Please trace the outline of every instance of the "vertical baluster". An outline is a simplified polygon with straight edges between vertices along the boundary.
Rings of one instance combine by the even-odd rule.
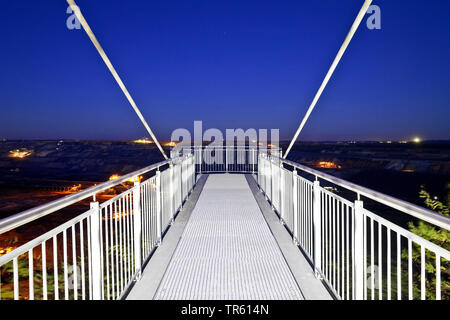
[[[118,227],[119,249],[119,255],[120,277],[120,289],[118,293],[118,295],[120,295],[124,287],[124,266],[123,262],[124,258],[124,251],[123,236],[122,219],[123,211],[122,203],[123,197],[122,197],[118,199],[118,204],[119,210],[117,218],[118,220]]]
[[[436,300],[441,300],[441,259],[440,255],[436,254]]]
[[[336,244],[337,248],[336,261],[337,284],[337,293],[341,295],[340,296],[342,299],[342,294],[340,291],[341,287],[340,286],[340,258],[340,211],[340,201],[336,200]]]
[[[150,240],[149,233],[149,224],[151,203],[149,201],[149,189],[148,187],[151,180],[148,180],[147,184],[143,187],[142,201],[143,219],[144,217],[143,228],[144,226],[143,239],[142,256],[146,258],[146,254],[149,244]]]
[[[303,184],[303,200],[304,198],[303,204],[304,208],[303,209],[303,227],[305,234],[304,240],[303,241],[305,249],[308,244],[308,217],[310,213],[309,209],[311,206],[311,197],[308,196],[308,186],[305,181]],[[321,222],[316,222],[321,224]],[[318,197],[320,198],[320,194]],[[320,218],[320,213],[319,216]]]
[[[78,279],[77,268],[76,249],[76,245],[75,230],[75,226],[71,226],[72,240],[72,259],[73,269],[72,267],[73,273],[73,284],[74,284],[73,288],[74,300],[78,300]]]
[[[350,208],[346,204],[345,212],[346,222],[345,220],[346,228],[346,278],[346,297],[348,301],[350,298],[350,261],[349,236],[350,238],[349,231],[349,222],[350,216],[349,212]]]
[[[66,228],[63,232],[63,250],[64,270],[64,286],[65,300],[68,300],[69,298],[68,276],[67,249],[67,231]]]
[[[13,260],[13,280],[14,296],[14,300],[19,300],[19,283],[18,264],[18,259],[16,256]]]
[[[119,297],[120,293],[120,275],[119,256],[119,241],[118,236],[119,238],[118,231],[118,211],[117,202],[114,202],[114,233],[115,259],[116,279],[116,297]]]
[[[341,256],[340,260],[341,274],[341,297],[344,298],[345,296],[345,292],[344,294],[345,288],[345,283],[344,285],[345,279],[345,265],[344,267],[345,262],[344,257],[345,253],[344,244],[345,246],[344,233],[344,229],[345,225],[344,223],[345,217],[344,210],[345,206],[343,202],[341,202],[340,211],[340,219],[341,239],[340,243],[341,249]]]
[[[321,201],[321,242],[322,246],[321,251],[321,262],[322,260],[321,268],[322,272],[325,272],[325,263],[326,259],[325,252],[326,252],[325,247],[326,242],[325,238],[326,234],[325,225],[326,220],[325,217],[325,196],[323,192],[320,193]]]
[[[104,230],[103,229],[103,225],[102,221],[103,213],[101,212],[105,212],[105,217],[106,215],[106,207],[104,208],[99,210],[98,222],[99,226],[99,243],[100,251],[99,249],[100,265],[100,271],[99,271],[101,279],[101,294],[100,299],[103,300],[105,299],[104,295],[105,291],[104,284],[104,249],[105,247],[103,241],[104,240],[103,235]]]
[[[397,252],[396,250],[397,256],[397,299],[400,300],[401,300],[401,240],[400,235],[397,231]]]
[[[383,270],[382,265],[383,267],[382,258],[382,227],[381,223],[378,223],[378,270],[378,286],[379,300],[382,300],[382,272]]]
[[[331,282],[333,286],[333,289],[337,290],[336,289],[336,206],[336,199],[330,195],[331,205],[331,251],[332,253],[331,258],[331,262],[330,266],[332,269],[331,278]]]
[[[109,205],[105,207],[104,219],[105,241],[105,249],[104,247],[105,252],[106,278],[106,299],[110,301],[110,294],[111,296],[110,287],[110,269],[109,264],[110,254],[109,237],[111,232],[108,226],[108,213],[110,210],[110,205]],[[80,225],[81,229],[80,232],[82,232],[82,225]],[[81,246],[81,250],[83,250],[83,246]],[[83,258],[81,262],[83,266]],[[82,277],[83,279],[83,274]]]
[[[352,220],[351,229],[352,227],[351,238],[352,258],[352,299],[354,300],[358,299],[356,297],[356,262],[355,264],[356,258],[356,250],[357,248],[355,243],[356,231],[356,206],[354,205],[352,209]]]
[[[100,207],[98,202],[91,202],[90,206],[92,212],[90,216],[91,223],[90,230],[91,238],[92,270],[92,295],[91,299],[96,300],[101,300],[103,296],[102,294],[103,288],[103,277],[101,255],[101,228],[100,224],[101,216],[101,212]]]
[[[324,268],[326,279],[328,280],[330,279],[329,274],[329,223],[329,203],[328,194],[324,193],[325,202],[325,206],[324,215],[325,220],[324,224],[325,228],[325,241],[323,245],[323,246],[325,250],[325,263]]]
[[[293,238],[294,244],[298,245],[298,195],[298,177],[296,169],[294,167],[292,177],[292,203],[293,209],[292,207],[293,213]]]
[[[156,187],[155,193],[156,203],[156,225],[157,239],[157,243],[158,247],[161,243],[162,237],[162,228],[161,224],[162,216],[161,195],[161,172],[158,170],[156,173],[156,177],[155,181]],[[183,196],[183,201],[184,199],[184,194]]]
[[[387,227],[387,273],[387,299],[390,300],[391,300],[391,292],[392,290],[391,285],[391,280],[392,276],[391,271],[391,231],[389,227]]]
[[[135,271],[139,279],[141,274],[142,258],[141,246],[142,228],[141,230],[142,222],[141,224],[142,218],[142,211],[140,197],[141,197],[140,188],[140,182],[135,182],[134,187],[133,194],[134,224],[134,244],[135,252],[134,250],[135,266]]]
[[[371,222],[370,231],[370,244],[371,250],[370,248],[371,262],[371,300],[375,300],[375,280],[374,261],[375,257],[374,246],[374,221],[371,217],[370,220],[370,224]]]
[[[81,286],[82,300],[86,300],[85,280],[85,266],[84,247],[84,234],[83,221],[82,219],[79,223],[80,233],[80,248],[81,268]],[[105,223],[107,221],[105,216]]]
[[[131,255],[132,253],[130,249],[131,249],[131,244],[130,246],[131,240],[131,235],[130,224],[131,226],[130,219],[131,214],[130,205],[130,200],[131,194],[126,195],[127,211],[127,216],[126,214],[127,222],[127,252],[127,277],[128,275],[127,282],[131,279],[132,274],[131,269]]]
[[[412,243],[411,239],[408,239],[408,296],[409,300],[412,300],[413,298],[413,281],[412,276],[413,278],[412,269]]]
[[[43,296],[43,300],[47,300],[48,296],[47,279],[47,272],[46,249],[46,241],[43,241],[41,245],[42,255],[42,276]]]
[[[169,166],[169,176],[170,180],[169,189],[170,207],[171,223],[173,223],[175,216],[174,196],[174,180],[173,182],[174,176],[174,169],[172,161]]]
[[[314,261],[315,271],[316,277],[320,277],[320,273],[322,270],[320,269],[321,261],[321,215],[320,199],[321,193],[320,184],[317,179],[314,183],[314,194],[313,198],[314,204],[313,214],[314,218],[314,243],[315,247],[314,252]]]
[[[354,274],[355,281],[354,285],[355,289],[355,299],[360,300],[365,299],[364,276],[364,270],[365,266],[364,259],[364,245],[365,241],[362,240],[365,238],[364,225],[365,215],[363,211],[363,202],[357,199],[354,204],[354,242],[354,249],[355,253],[354,258],[355,269]]]
[[[109,223],[109,239],[110,245],[108,248],[108,254],[110,262],[110,276],[111,274],[110,294],[112,299],[115,299],[116,295],[115,294],[115,285],[116,283],[115,278],[115,274],[114,253],[114,245],[115,247],[114,238],[114,234],[113,223],[114,219],[113,204],[111,204],[107,207],[109,207],[109,215],[108,219]]]
[[[126,285],[127,281],[127,272],[128,274],[127,265],[127,240],[128,242],[127,235],[127,224],[126,199],[126,195],[124,195],[121,200],[122,204],[122,217],[121,215],[122,224],[123,236],[122,234],[123,242],[123,250],[122,257],[123,265],[124,277],[123,275],[124,280],[124,284],[122,288],[122,292]]]
[[[425,300],[426,298],[425,277],[425,255],[425,248],[422,244],[421,246],[421,300]]]
[[[59,300],[59,292],[58,265],[58,260],[57,239],[57,235],[54,235],[53,238],[53,258],[54,278],[54,296],[55,300]]]
[[[29,300],[34,300],[34,268],[33,263],[34,265],[33,252],[33,248],[32,248],[28,251],[29,269]]]
[[[93,288],[92,275],[92,262],[91,235],[91,220],[89,216],[86,220],[87,224],[87,232],[86,230],[87,235],[88,245],[87,244],[88,252],[88,266],[89,284],[88,289],[89,295],[89,299],[92,300],[93,299],[92,286]]]
[[[367,240],[368,242],[367,231],[367,227],[368,229],[367,222],[367,218],[368,217],[364,216],[363,223],[363,270],[364,278],[363,276],[364,295],[364,299],[367,300],[368,283],[367,268],[367,263],[368,257],[367,250],[368,252],[368,247]]]

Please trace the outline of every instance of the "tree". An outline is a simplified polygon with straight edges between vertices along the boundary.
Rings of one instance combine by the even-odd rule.
[[[450,231],[435,226],[429,223],[422,221],[416,223],[410,222],[408,224],[410,231],[425,239],[430,241],[443,248],[450,251]],[[425,277],[426,299],[436,299],[436,257],[433,252],[426,250]],[[423,185],[418,195],[424,200],[425,205],[432,210],[445,215],[450,216],[450,183],[446,186],[449,191],[444,202],[439,201],[436,197],[432,197],[430,193],[425,190]],[[441,299],[450,300],[450,262],[444,259],[441,263]],[[414,273],[420,280],[421,252],[421,248],[418,244],[414,243],[412,254],[412,258],[414,263]],[[420,282],[414,284],[414,294],[415,298],[420,298]],[[404,251],[402,256],[407,257],[407,251]]]

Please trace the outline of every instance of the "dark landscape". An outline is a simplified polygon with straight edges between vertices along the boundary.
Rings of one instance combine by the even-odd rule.
[[[157,162],[163,160],[155,145],[151,143],[138,143],[134,141],[61,141],[0,141],[0,219],[108,180],[113,175],[123,175]],[[418,195],[422,185],[437,198],[445,197],[450,180],[450,142],[441,141],[416,143],[344,142],[297,142],[288,158],[292,160],[353,182],[416,204],[424,205]],[[59,224],[88,209],[90,198],[26,226],[2,235],[0,249],[15,246]],[[100,202],[117,194],[117,190],[110,190],[98,195]],[[169,142],[164,142],[166,151],[170,149]],[[281,147],[286,148],[286,143],[281,143]]]

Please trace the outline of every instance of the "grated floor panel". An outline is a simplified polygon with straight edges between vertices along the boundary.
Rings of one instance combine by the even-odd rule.
[[[217,174],[210,175],[198,200],[156,294],[154,299],[197,300],[282,300],[303,299],[301,292],[267,224],[248,185],[244,175]]]

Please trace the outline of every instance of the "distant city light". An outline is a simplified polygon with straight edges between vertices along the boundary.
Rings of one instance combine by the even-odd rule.
[[[420,143],[421,141],[422,140],[418,137],[414,137],[413,140],[414,143]]]
[[[128,180],[130,182],[139,182],[144,178],[141,176],[136,176]]]
[[[116,174],[112,175],[109,179],[110,180],[113,181],[111,180],[115,180],[119,179],[120,176]]]
[[[316,166],[320,168],[333,169],[341,169],[342,167],[342,166],[333,162],[329,161],[319,161]]]
[[[80,184],[76,185],[75,185],[70,188],[70,191],[73,192],[77,192],[81,190],[82,185]]]
[[[10,247],[2,248],[0,246],[0,256],[4,255],[14,250],[15,249],[14,247]]]
[[[134,140],[133,142],[135,143],[146,144],[150,144],[155,143],[147,138],[141,138],[143,139]]]
[[[171,141],[171,142],[166,143],[165,146],[171,147],[175,147],[177,144],[175,142]]]
[[[9,157],[14,158],[25,158],[29,156],[33,153],[33,151],[28,149],[23,148],[21,149],[11,150],[9,153]]]
[[[141,176],[136,176],[134,177],[129,179],[127,182],[139,182],[144,178]],[[112,175],[109,179],[111,181],[116,180],[120,178],[120,175],[116,174]]]

